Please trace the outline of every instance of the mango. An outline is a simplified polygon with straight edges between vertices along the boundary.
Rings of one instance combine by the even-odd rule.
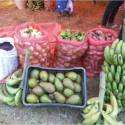
[[[40,86],[48,93],[54,93],[55,91],[55,87],[52,83],[44,82],[40,82],[39,85]]]
[[[74,92],[79,93],[80,93],[82,89],[80,85],[81,84],[75,83],[74,84],[74,88],[75,86],[74,91]]]
[[[37,97],[33,94],[28,94],[26,97],[26,102],[29,103],[39,103],[39,101]]]
[[[54,83],[55,77],[52,73],[49,73],[48,76],[48,80],[50,83]]]
[[[59,103],[65,103],[66,99],[64,95],[58,92],[54,92],[55,100]]]
[[[77,95],[75,94],[71,96],[66,100],[66,104],[77,105],[79,103],[80,99],[81,98]]]
[[[54,85],[57,91],[62,91],[63,89],[63,85],[61,81],[57,78],[55,78],[55,80]]]
[[[74,90],[74,88],[75,88],[73,83],[69,78],[65,78],[63,81],[63,85],[67,88],[68,88],[72,90]]]
[[[80,84],[81,84],[82,80],[82,78],[80,74],[77,74],[77,77],[76,82]]]
[[[69,97],[74,94],[74,91],[68,88],[65,88],[63,94],[64,92],[65,97]]]
[[[31,88],[33,88],[38,85],[37,82],[37,80],[33,78],[30,78],[28,82],[28,86]]]
[[[39,79],[39,73],[40,73],[38,69],[33,69],[30,74],[30,78],[33,78],[37,80]]]
[[[65,77],[63,73],[58,73],[56,74],[56,78],[57,78],[62,81],[63,81],[63,80]]]
[[[33,94],[35,94],[37,96],[41,96],[46,93],[45,92],[40,86],[39,86],[37,86],[32,89]]]
[[[43,103],[52,103],[52,101],[47,94],[43,94],[45,95],[40,96],[40,102]]]
[[[74,72],[69,72],[65,74],[65,76],[73,81],[76,81],[77,77],[77,74]]]
[[[40,74],[40,78],[43,82],[47,82],[48,78],[48,74],[47,71],[41,71]]]

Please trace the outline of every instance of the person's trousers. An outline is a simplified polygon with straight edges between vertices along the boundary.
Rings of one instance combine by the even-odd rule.
[[[105,26],[106,26],[108,20],[108,23],[113,23],[115,16],[118,11],[119,7],[123,4],[124,1],[110,1],[106,8],[103,16],[102,25]]]

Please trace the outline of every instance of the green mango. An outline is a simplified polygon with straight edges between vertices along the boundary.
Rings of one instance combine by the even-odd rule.
[[[73,82],[70,80],[72,79],[66,78],[63,80],[63,85],[68,88],[72,90],[74,90],[75,87],[74,86]]]
[[[56,78],[57,78],[62,81],[63,81],[63,80],[65,77],[63,73],[58,73],[56,74]]]
[[[57,78],[55,78],[55,80],[54,85],[57,91],[62,91],[63,89],[63,85],[61,81]]]
[[[64,92],[65,97],[69,97],[74,94],[74,91],[68,88],[65,88],[63,94]]]
[[[79,96],[75,94],[75,95],[70,96],[66,101],[66,104],[77,105],[79,103],[80,99],[80,97]]]
[[[41,71],[40,74],[40,78],[43,82],[47,82],[48,78],[48,74],[47,71]]]
[[[45,92],[40,86],[39,86],[37,86],[32,89],[32,93],[37,96],[41,96],[46,93]]]
[[[50,83],[54,83],[55,79],[55,76],[51,73],[49,73],[48,76],[48,80]]]
[[[65,74],[65,76],[73,81],[76,81],[77,77],[77,74],[74,72],[69,72]]]
[[[82,105],[83,103],[81,96],[80,99],[78,103],[78,105]]]
[[[77,77],[76,82],[80,84],[81,84],[82,80],[82,78],[80,74],[77,74]]]
[[[75,86],[74,91],[74,92],[79,93],[82,91],[81,85],[77,83],[74,83],[74,88]]]
[[[36,96],[33,94],[28,94],[26,97],[26,102],[29,103],[39,103],[39,101],[37,97],[38,96]]]
[[[43,94],[45,95],[40,96],[40,102],[43,103],[52,103],[52,101],[47,94]]]
[[[66,99],[64,95],[58,92],[54,92],[55,99],[57,102],[58,103],[65,103]]]
[[[40,86],[46,91],[44,92],[50,93],[54,93],[55,91],[55,86],[51,83],[44,82],[40,82],[39,85]]]
[[[63,38],[65,38],[67,35],[66,31],[62,30],[60,34],[62,37]]]
[[[39,73],[40,73],[38,69],[33,69],[30,74],[30,78],[33,78],[37,80],[39,79]]]

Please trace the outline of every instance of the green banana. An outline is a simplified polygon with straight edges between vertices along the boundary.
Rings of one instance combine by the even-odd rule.
[[[23,79],[21,78],[11,79],[12,74],[10,74],[6,79],[6,84],[9,85],[15,85],[19,84],[19,82]]]
[[[90,113],[85,114],[81,113],[82,117],[85,119],[89,118],[91,116],[97,113],[99,109],[98,104],[96,101],[94,105],[92,108],[89,112]]]
[[[121,79],[121,77],[122,69],[120,65],[118,65],[116,71],[119,75]]]
[[[113,78],[115,78],[115,66],[113,65],[111,65],[110,70],[112,74]]]
[[[119,91],[118,90],[117,88],[114,92],[115,97],[117,97]]]
[[[104,55],[105,59],[109,64],[113,64],[113,61],[111,59],[109,53],[110,55],[110,46],[106,46],[104,50]]]
[[[4,84],[3,89],[3,93],[4,95],[10,97],[8,96],[13,96],[9,94],[6,87],[6,84]]]
[[[119,43],[121,44],[121,48],[123,44],[123,40],[120,40]]]
[[[102,65],[102,69],[105,73],[105,67],[106,66]]]
[[[119,100],[123,99],[122,98],[122,93],[120,93],[122,92],[118,93],[117,98]]]
[[[23,90],[21,89],[16,93],[15,98],[15,102],[16,106],[21,107],[23,106],[22,99]]]
[[[111,113],[113,109],[111,105],[109,104],[105,104],[103,105],[106,110],[106,114],[107,114]]]
[[[106,96],[107,102],[110,103],[110,96]]]
[[[17,88],[12,87],[14,86],[10,86],[6,84],[7,92],[8,90],[9,94],[16,94],[19,90],[20,88],[19,87]]]
[[[104,97],[104,101],[107,102],[108,102],[106,95]]]
[[[3,93],[2,88],[0,88],[0,100],[4,102],[12,102],[10,101],[14,100],[15,96],[11,95],[13,96],[5,96]]]
[[[123,83],[120,82],[118,85],[118,91],[122,93],[123,89]]]
[[[125,71],[125,62],[122,66],[122,73],[124,69]]]
[[[101,113],[100,111],[96,113],[83,121],[83,125],[91,125],[95,123],[96,123],[96,122],[98,119]]]
[[[116,72],[115,76],[115,80],[118,85],[120,81],[120,76],[118,72]]]
[[[105,81],[108,82],[109,81],[108,78],[108,74],[106,72],[105,77]]]
[[[109,72],[108,75],[108,79],[110,83],[112,83],[114,79],[113,80],[113,76],[111,72]]]
[[[89,111],[93,108],[94,104],[95,103],[91,104],[84,108],[83,111],[85,113],[89,113]]]
[[[109,82],[107,82],[107,89],[108,87],[111,92],[112,90],[112,84]]]
[[[114,58],[113,61],[114,65],[116,65],[117,67],[118,63],[118,59],[117,54],[114,54]]]
[[[118,106],[118,114],[121,113],[122,109],[121,105],[119,108]]]
[[[122,76],[122,82],[124,86],[125,84],[125,75]]]
[[[125,88],[122,93],[122,99],[125,99]]]
[[[110,51],[110,57],[113,62],[115,51],[115,50],[111,48]]]
[[[112,88],[113,94],[116,89],[117,91],[117,84],[114,80],[112,84]]]
[[[87,105],[93,104],[97,99],[98,101],[98,97],[94,97],[87,100]]]
[[[118,110],[118,106],[116,98],[111,91],[110,96],[110,102],[113,108],[113,111],[109,114],[107,114],[113,118],[115,118],[117,116]]]
[[[115,124],[113,123],[117,122],[110,116],[103,111],[101,113],[104,118],[108,123],[108,124],[113,125]]]
[[[122,103],[121,105],[121,100],[117,100],[118,107],[119,105],[121,108]]]
[[[11,79],[15,79],[20,78],[20,77],[22,70],[23,69],[20,69],[16,71],[11,75]]]
[[[107,75],[110,71],[109,67],[107,66],[105,66],[105,73],[107,73]]]
[[[119,41],[119,39],[117,39],[112,43],[111,48],[114,49],[115,49]]]
[[[121,53],[119,53],[118,56],[118,63],[119,65],[123,65],[123,61]]]
[[[116,47],[115,50],[115,54],[117,54],[121,53],[121,46],[122,46],[120,42],[119,42]]]
[[[14,100],[10,102],[6,102],[7,104],[11,106],[15,106],[15,100]]]
[[[125,42],[123,42],[122,47],[121,53],[122,55],[123,61],[125,61]]]
[[[104,125],[109,125],[109,124],[104,117]]]
[[[107,61],[105,59],[103,63],[104,66],[108,66],[109,69],[110,67]]]
[[[111,89],[107,88],[106,93],[107,96],[110,96],[110,90]]]

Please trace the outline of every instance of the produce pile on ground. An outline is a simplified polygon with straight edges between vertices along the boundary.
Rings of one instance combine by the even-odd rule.
[[[100,30],[92,31],[90,29],[89,34],[89,36],[93,38],[96,42],[97,40],[102,41],[110,41],[115,39],[115,37],[110,33],[104,33],[104,32]]]
[[[41,7],[42,9],[44,5],[44,1],[38,0],[28,0],[27,5],[32,11],[37,11],[41,10]]]
[[[113,93],[112,92],[108,93],[111,95],[109,97],[110,103],[106,103],[104,100],[105,92],[105,73],[103,72],[101,72],[100,77],[100,86],[99,97],[94,97],[92,98],[87,101],[87,106],[84,108],[82,113],[81,114],[84,119],[82,124],[80,123],[77,125],[90,125],[97,124],[95,125],[99,124],[98,125],[102,124],[107,125],[123,125],[122,121],[120,122],[116,121],[117,116],[121,111],[121,107],[118,107],[117,100]]]
[[[110,98],[109,100],[110,96],[109,98],[110,95],[110,92],[114,93],[115,96],[117,100],[118,104],[118,106],[122,106],[121,105],[125,107],[125,86],[124,88],[125,84],[125,42],[123,42],[123,40],[116,39],[112,44],[110,48],[110,46],[106,46],[105,51],[104,49],[104,54],[105,60],[102,66],[103,71],[106,73],[106,88],[107,90],[105,94],[105,101],[108,103],[110,103]]]
[[[85,32],[80,32],[82,31],[78,30],[74,32],[70,31],[72,30],[70,29],[65,30],[67,31],[63,30],[58,34],[58,38],[59,37],[66,40],[75,41],[81,41],[85,40],[86,34]]]
[[[82,80],[81,75],[74,72],[69,72],[64,74],[59,72],[55,74],[55,75],[51,73],[44,70],[40,71],[37,69],[33,69],[30,74],[30,77],[27,84],[28,84],[28,93],[26,96],[26,102],[29,103],[64,103],[74,105],[82,105],[82,100],[81,93],[82,89],[81,85]]]
[[[23,73],[22,78],[20,78],[20,77],[22,70],[23,69],[20,69],[16,71],[12,74],[9,75],[6,79],[6,84],[3,85],[0,89],[0,100],[11,106],[15,106],[16,105],[18,107],[22,107],[23,105],[22,101],[23,89],[24,80],[25,76],[25,72],[27,67],[29,63],[29,59],[31,51],[30,50],[26,50],[26,57]]]

